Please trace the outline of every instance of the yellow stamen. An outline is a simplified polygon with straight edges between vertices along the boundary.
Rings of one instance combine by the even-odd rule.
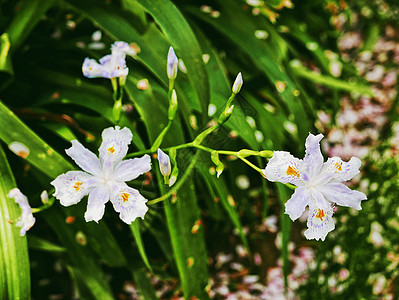
[[[130,194],[126,193],[122,193],[121,196],[121,200],[124,202],[128,201],[129,199]]]
[[[320,219],[321,222],[323,222],[323,218],[325,217],[326,213],[324,210],[320,209],[318,209],[318,211],[315,217]]]
[[[76,191],[77,192],[82,188],[80,187],[83,183],[84,182],[77,181],[73,187]]]
[[[337,170],[338,171],[342,171],[342,162],[338,163],[339,162],[335,163],[335,167]]]
[[[286,174],[289,176],[293,176],[299,178],[300,175],[298,170],[293,167],[290,164],[287,169]]]
[[[112,154],[117,150],[114,149],[114,145],[113,144],[110,148],[106,148],[108,149],[106,150]]]

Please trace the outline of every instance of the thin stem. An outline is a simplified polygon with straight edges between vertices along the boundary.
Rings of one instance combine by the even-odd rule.
[[[152,151],[154,152],[158,149],[162,142],[164,137],[171,126],[172,122],[172,120],[168,120],[168,122],[167,126],[163,129],[154,142],[151,148]]]
[[[260,173],[262,173],[262,169],[261,169],[253,164],[249,161],[246,159],[242,157],[238,156],[238,158],[239,158],[244,162]]]
[[[228,155],[238,156],[238,152],[225,150],[218,150],[218,152],[219,154]]]
[[[186,180],[190,174],[199,156],[200,152],[198,151],[197,151],[189,165],[186,170],[186,171],[180,179],[176,184],[169,192],[162,196],[158,198],[148,201],[148,205],[151,205],[165,200],[171,196],[179,190],[183,185]]]
[[[32,208],[32,213],[38,213],[48,209],[52,207],[54,203],[54,198],[50,198],[47,203],[41,206],[36,208]]]

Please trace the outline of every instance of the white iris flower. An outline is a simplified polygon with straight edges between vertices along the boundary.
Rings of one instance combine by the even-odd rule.
[[[111,78],[121,77],[124,78],[128,75],[128,69],[126,65],[126,55],[130,50],[129,46],[126,42],[117,41],[112,45],[111,49],[112,53],[103,57],[99,60],[100,64],[94,59],[85,58],[84,62],[82,67],[83,75],[89,78],[93,78],[102,77],[110,79]]]
[[[367,199],[366,195],[361,192],[352,190],[342,183],[349,180],[359,173],[359,169],[361,162],[359,158],[353,156],[348,162],[344,162],[338,157],[329,158],[325,163],[321,153],[320,146],[320,141],[323,137],[322,133],[316,136],[309,134],[306,140],[306,153],[303,160],[294,157],[289,152],[281,151],[275,151],[273,156],[265,168],[264,173],[269,181],[293,184],[297,186],[294,193],[285,205],[285,212],[293,221],[300,217],[308,205],[309,211],[307,223],[308,229],[304,232],[306,239],[319,239],[324,240],[327,234],[335,228],[335,224],[332,217],[334,204],[351,207],[357,210],[361,210],[361,201]]]
[[[136,190],[128,186],[125,182],[133,180],[143,173],[148,172],[151,168],[150,155],[145,155],[140,158],[129,159],[122,161],[123,157],[127,154],[128,146],[132,139],[132,132],[127,128],[120,129],[117,125],[115,129],[111,127],[104,130],[102,134],[103,141],[99,149],[99,158],[76,140],[71,141],[73,146],[65,151],[84,171],[71,171],[60,175],[51,183],[55,188],[54,196],[59,199],[62,205],[69,206],[78,203],[84,196],[89,195],[87,210],[85,214],[85,219],[87,222],[93,220],[97,222],[103,217],[106,203],[110,200],[115,210],[120,213],[120,217],[125,223],[129,224],[139,217],[143,218],[148,209],[146,205],[147,200]]]
[[[32,210],[28,202],[28,201],[27,197],[17,188],[13,188],[15,189],[10,190],[7,196],[14,199],[16,203],[21,207],[22,213],[16,224],[16,226],[21,227],[20,233],[20,237],[25,235],[27,230],[28,230],[33,226],[35,222],[35,218],[33,217]]]

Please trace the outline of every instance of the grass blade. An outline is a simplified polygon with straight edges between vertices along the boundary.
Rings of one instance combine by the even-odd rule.
[[[30,295],[30,270],[26,237],[21,237],[19,232],[21,230],[15,226],[15,220],[19,217],[21,212],[14,200],[7,197],[8,192],[16,186],[13,175],[2,147],[0,146],[0,217],[0,297],[2,299],[29,299]]]

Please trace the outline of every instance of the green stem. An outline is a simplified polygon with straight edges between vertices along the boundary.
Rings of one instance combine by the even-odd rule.
[[[150,205],[163,201],[167,199],[175,193],[181,188],[193,169],[196,162],[199,156],[200,152],[198,151],[197,151],[189,165],[186,170],[186,171],[180,179],[169,192],[162,196],[158,198],[148,201],[148,205]]]
[[[32,213],[38,213],[48,209],[52,207],[54,203],[54,198],[51,198],[50,200],[49,198],[49,202],[41,206],[36,208],[32,208]]]
[[[167,125],[158,136],[154,142],[151,148],[151,151],[154,152],[158,149],[162,142],[164,137],[171,126],[172,122],[172,120],[169,120]]]
[[[261,169],[253,164],[249,161],[246,159],[242,157],[238,156],[238,158],[239,158],[244,162],[260,173],[262,173],[262,169]]]

